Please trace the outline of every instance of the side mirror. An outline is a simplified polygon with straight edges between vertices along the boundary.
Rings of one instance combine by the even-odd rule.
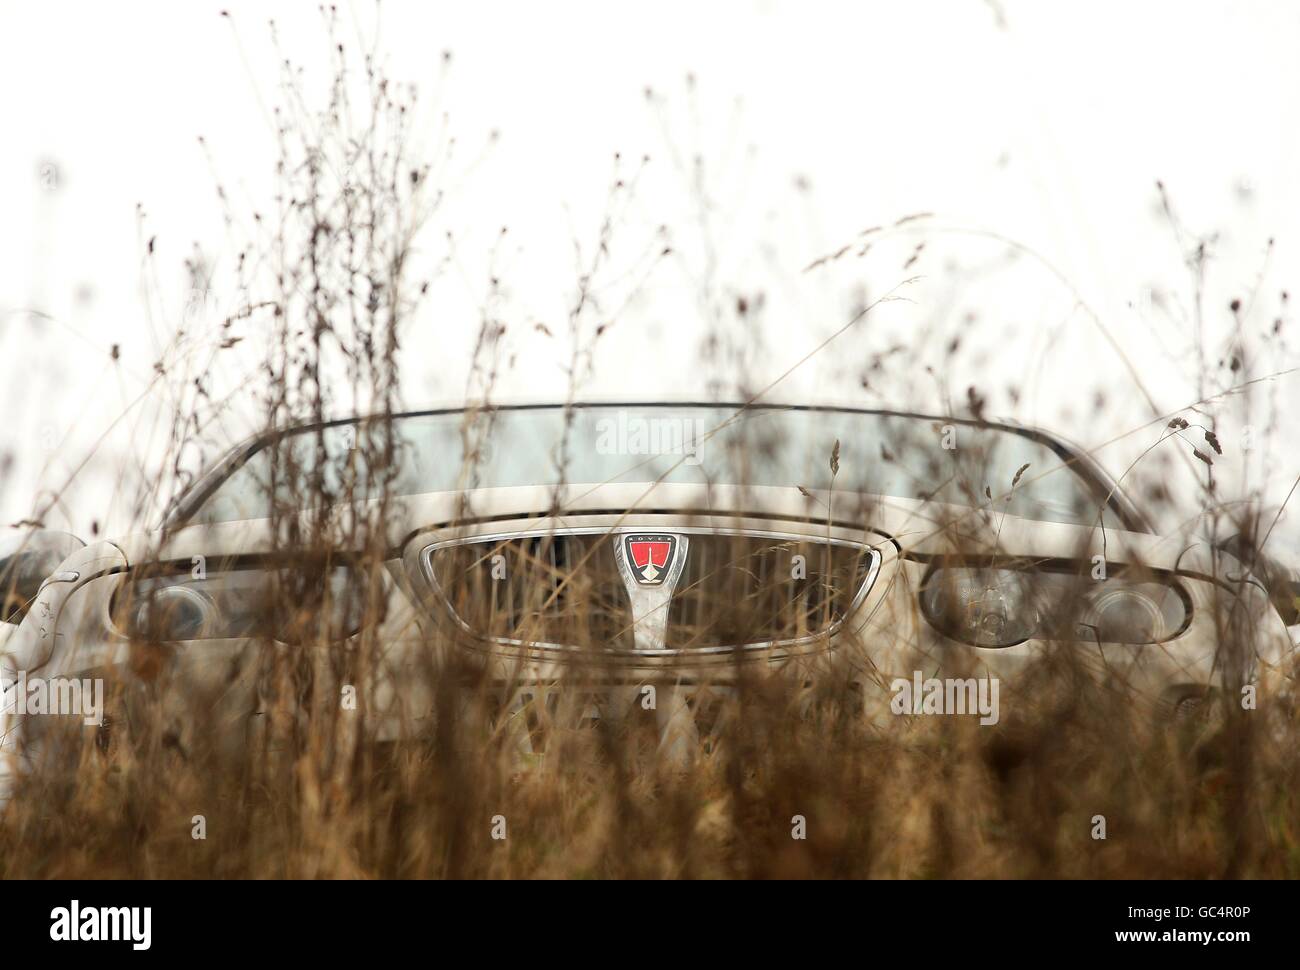
[[[1266,589],[1273,605],[1288,626],[1300,625],[1300,570],[1283,564],[1273,557],[1257,550],[1245,536],[1235,535],[1219,544],[1219,548],[1233,555],[1244,564]]]
[[[86,545],[83,541],[70,534],[47,529],[37,529],[26,532],[0,537],[0,621],[15,624],[19,623],[46,578],[52,574],[67,557]]]
[[[1278,566],[1273,577],[1267,584],[1271,600],[1286,624],[1291,627],[1300,624],[1300,578],[1293,569],[1284,571]]]

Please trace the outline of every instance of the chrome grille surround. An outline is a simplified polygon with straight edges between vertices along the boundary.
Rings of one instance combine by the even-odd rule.
[[[614,595],[612,583],[601,580],[607,605],[616,600],[623,617],[611,649],[599,651],[598,655],[612,658],[657,657],[685,658],[734,654],[738,649],[749,652],[800,647],[823,642],[837,633],[867,598],[879,574],[882,558],[880,551],[866,542],[821,535],[760,529],[663,525],[605,527],[563,527],[488,533],[430,542],[417,553],[421,571],[438,607],[462,632],[479,641],[514,648],[592,655],[591,647],[547,640],[498,635],[477,629],[456,610],[434,563],[439,552],[471,546],[503,546],[510,543],[551,539],[551,550],[558,548],[557,539],[581,538],[591,561],[607,555],[610,562],[595,564],[620,585],[620,595]],[[696,646],[670,646],[648,649],[634,645],[632,607],[615,559],[615,546],[627,533],[669,533],[682,536],[759,540],[853,549],[859,553],[861,565],[856,574],[856,585],[847,606],[824,628],[799,637]],[[697,540],[688,544],[691,552],[702,548],[708,543]],[[678,638],[667,636],[665,643],[676,643]]]

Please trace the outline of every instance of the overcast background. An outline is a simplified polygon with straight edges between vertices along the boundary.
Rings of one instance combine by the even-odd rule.
[[[403,337],[403,396],[411,406],[460,398],[490,275],[503,280],[498,312],[508,327],[500,397],[537,400],[564,394],[569,349],[563,323],[576,281],[575,242],[589,255],[615,179],[640,173],[616,228],[638,253],[666,226],[672,247],[601,342],[583,397],[707,396],[767,384],[849,320],[855,306],[915,277],[900,294],[784,379],[772,396],[944,410],[965,407],[967,386],[978,386],[992,413],[1046,426],[1094,447],[1115,474],[1159,435],[1148,422],[1226,384],[1199,385],[1195,335],[1187,324],[1197,294],[1183,257],[1207,239],[1204,358],[1217,365],[1233,327],[1232,299],[1243,300],[1243,381],[1297,366],[1281,292],[1296,283],[1300,156],[1300,6],[1291,3],[741,2],[398,4],[339,4],[347,29],[378,48],[392,76],[419,84],[430,145],[449,130],[458,145],[435,238],[454,233],[454,258]],[[279,96],[267,17],[275,17],[283,50],[305,66],[304,85],[325,95],[327,47],[314,3],[5,3],[0,8],[0,460],[0,523],[26,518],[77,471],[74,487],[45,520],[80,533],[130,525],[107,483],[125,467],[147,468],[161,399],[152,364],[186,312],[188,258],[230,259],[215,184],[250,210],[266,206],[275,154],[266,110]],[[1241,448],[1239,417],[1219,408],[1224,489],[1258,486],[1280,502],[1300,469],[1289,431],[1256,429]],[[695,294],[710,264],[719,292],[762,299],[762,312],[710,324]],[[874,227],[926,212],[863,254],[804,269]],[[1300,378],[1292,374],[1254,386],[1283,415],[1300,399]],[[253,327],[221,377],[234,389],[260,358]],[[905,345],[897,369],[861,381],[873,353]],[[729,353],[708,357],[705,332],[728,326]],[[1163,213],[1155,183],[1162,180],[1182,225],[1181,237]],[[1135,366],[1151,400],[1138,390],[1119,354]],[[431,243],[421,252],[431,267],[447,253]],[[944,350],[960,334],[961,354]]]

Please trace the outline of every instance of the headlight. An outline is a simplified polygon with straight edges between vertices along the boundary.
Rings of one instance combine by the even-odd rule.
[[[979,647],[1008,647],[1032,638],[1139,644],[1161,642],[1181,634],[1190,616],[1189,600],[1178,585],[1113,577],[1096,582],[1070,573],[967,567],[949,567],[932,570],[920,595],[921,608],[929,622],[948,637]]]
[[[111,609],[115,626],[128,637],[154,642],[261,637],[293,643],[344,639],[359,631],[366,619],[369,591],[365,572],[344,566],[294,566],[256,566],[219,571],[198,578],[189,571],[170,573],[134,571],[114,595]]]

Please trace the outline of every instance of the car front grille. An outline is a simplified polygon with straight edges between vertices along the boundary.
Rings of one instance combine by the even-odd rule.
[[[621,651],[635,651],[631,602],[615,556],[615,539],[608,531],[591,529],[533,535],[494,536],[432,545],[424,551],[425,570],[441,607],[450,612],[461,628],[479,638],[505,644]],[[681,652],[786,644],[817,639],[834,631],[869,588],[879,555],[865,545],[836,540],[747,532],[731,532],[671,530],[688,538],[685,565],[670,603],[664,648]]]
[[[628,600],[609,540],[604,535],[559,533],[536,536],[507,537],[442,546],[428,552],[429,571],[439,594],[463,627],[481,638],[514,643],[592,646],[609,649],[631,649],[632,634]]]
[[[863,547],[806,539],[765,538],[746,535],[713,535],[692,537],[689,554],[669,611],[666,646],[675,650],[788,642],[825,635],[843,621],[868,576],[873,554]]]

